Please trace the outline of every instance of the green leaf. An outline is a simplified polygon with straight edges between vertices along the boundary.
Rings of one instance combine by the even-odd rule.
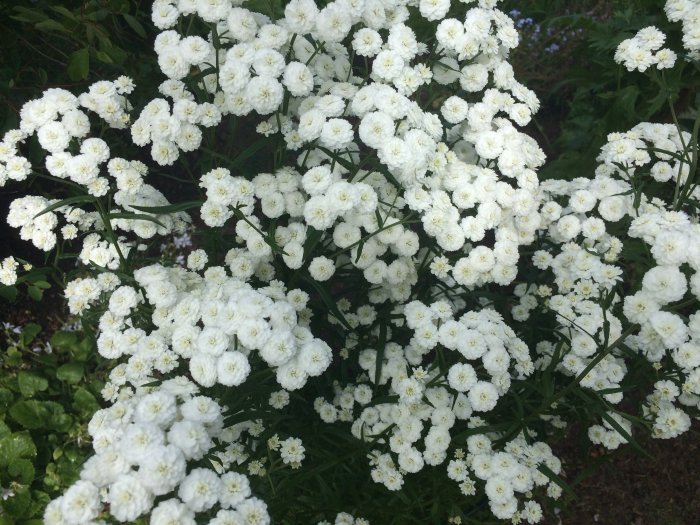
[[[115,212],[109,214],[108,217],[110,219],[116,219],[139,220],[143,220],[153,222],[161,227],[166,228],[166,226],[151,215],[133,213],[131,212]]]
[[[42,300],[43,296],[43,290],[32,285],[31,285],[27,287],[27,292],[30,298],[37,302]]]
[[[52,347],[63,350],[77,343],[77,335],[72,332],[61,331],[55,333],[50,340]]]
[[[38,280],[33,283],[34,286],[40,289],[47,289],[51,288],[51,284],[48,282],[44,280]]]
[[[3,502],[3,508],[8,512],[6,513],[16,518],[20,518],[27,517],[30,512],[31,495],[28,487],[20,487],[15,491],[15,495],[13,497],[9,498]],[[25,523],[25,520],[20,520],[19,523]]]
[[[129,54],[121,48],[114,45],[105,51],[110,57],[114,63],[121,64],[129,57]]]
[[[45,390],[48,388],[48,383],[47,379],[30,372],[20,371],[18,375],[18,383],[20,391],[24,397],[32,397],[37,392]]]
[[[56,31],[69,34],[71,33],[70,30],[57,21],[52,19],[48,19],[43,21],[42,21],[35,24],[35,28],[41,31]]]
[[[26,429],[35,429],[42,428],[48,420],[50,416],[50,412],[43,402],[35,400],[20,400],[11,407],[9,413],[12,418]]]
[[[270,140],[266,138],[258,141],[253,144],[246,149],[242,152],[229,164],[228,168],[238,167],[244,163],[248,159],[255,155],[267,145],[269,144]]]
[[[0,414],[3,414],[7,409],[7,408],[13,400],[14,398],[13,392],[6,388],[0,388]]]
[[[35,471],[32,462],[27,459],[21,458],[16,458],[11,461],[8,466],[8,474],[17,482],[28,485],[34,480]]]
[[[129,207],[139,211],[157,214],[168,214],[183,211],[188,209],[200,207],[203,203],[203,201],[190,201],[186,202],[164,206],[141,206],[131,205]]]
[[[553,482],[559,486],[563,491],[568,493],[571,497],[575,498],[577,497],[575,491],[559,476],[550,469],[546,464],[542,463],[537,468],[544,474]]]
[[[11,16],[11,18],[18,21],[34,23],[42,21],[47,19],[47,15],[40,10],[36,8],[29,8],[17,6],[13,9],[20,14]]]
[[[0,439],[5,437],[11,434],[11,430],[3,420],[0,420]]]
[[[0,465],[8,465],[13,460],[17,458],[31,458],[37,455],[37,449],[28,432],[19,432],[3,437],[0,441]]]
[[[68,74],[71,79],[75,81],[87,79],[89,72],[89,48],[83,48],[71,53],[67,69]]]
[[[69,10],[66,8],[62,6],[50,6],[50,9],[60,14],[73,21],[78,21],[77,17]]]
[[[324,285],[316,281],[310,277],[303,276],[302,279],[315,288],[325,306],[330,312],[335,317],[342,323],[345,328],[350,330],[351,328],[347,320],[339,309],[335,300],[331,296]]]
[[[84,373],[84,363],[80,362],[72,362],[63,365],[57,369],[56,375],[59,380],[69,382],[67,383],[76,384],[82,380]]]
[[[42,330],[41,326],[35,323],[27,323],[23,328],[20,337],[20,341],[23,346],[28,346]]]
[[[612,417],[608,412],[602,412],[601,417],[616,431],[636,450],[642,455],[649,458],[653,458],[653,456],[647,451],[632,437],[630,433],[619,424],[617,420]],[[619,415],[624,416],[621,412],[616,411]]]
[[[94,348],[94,340],[86,336],[70,349],[70,353],[73,358],[78,361],[85,361],[88,359]]]
[[[18,289],[14,286],[8,286],[0,284],[0,296],[10,302],[13,302],[16,298],[18,294]]]
[[[106,52],[97,50],[96,52],[95,50],[95,55],[97,59],[104,63],[111,64],[115,63],[114,62],[110,56]]]
[[[74,423],[74,419],[69,415],[63,412],[63,408],[61,406],[61,412],[53,414],[49,422],[48,427],[55,430],[59,432],[69,432],[72,428]]]
[[[87,417],[91,416],[101,408],[95,396],[83,387],[77,388],[73,397],[74,401],[73,406],[82,416]]]
[[[94,203],[96,199],[91,195],[79,195],[77,196],[71,197],[61,200],[50,205],[34,216],[34,220],[35,219],[42,215],[53,211],[63,206],[67,206],[72,204],[81,203],[88,203],[86,202]],[[73,80],[79,80],[78,78]]]
[[[122,15],[125,21],[131,28],[136,34],[142,38],[146,38],[147,36],[146,32],[142,24],[133,16],[126,13]]]

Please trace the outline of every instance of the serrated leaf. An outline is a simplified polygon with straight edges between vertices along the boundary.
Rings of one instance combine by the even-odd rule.
[[[15,492],[14,496],[4,501],[3,505],[5,512],[15,518],[23,518],[28,516],[30,512],[31,495],[28,487],[19,487]],[[19,519],[19,523],[25,523],[25,520]]]
[[[57,369],[56,375],[59,380],[69,382],[67,383],[76,384],[82,380],[84,373],[84,363],[80,362],[72,362],[63,365]]]
[[[21,400],[12,405],[9,411],[10,416],[18,423],[27,429],[35,429],[42,428],[48,420],[50,416],[50,411],[44,403],[36,400]]]
[[[89,48],[83,48],[73,52],[70,56],[67,71],[70,78],[75,81],[87,79],[89,72]]]
[[[11,461],[8,466],[8,474],[17,482],[27,485],[33,481],[35,472],[32,462],[27,459],[21,458],[16,458]]]
[[[52,347],[62,350],[73,345],[77,342],[77,335],[72,332],[61,331],[55,333],[50,340]]]
[[[28,432],[17,432],[0,439],[0,465],[8,465],[11,460],[18,458],[31,458],[37,455],[37,449]]]
[[[6,388],[0,388],[0,414],[3,414],[7,409],[7,408],[13,400],[14,398],[13,392]]]
[[[20,371],[17,378],[20,391],[24,397],[32,397],[37,392],[45,390],[48,388],[48,382],[46,378],[37,375],[31,372]]]

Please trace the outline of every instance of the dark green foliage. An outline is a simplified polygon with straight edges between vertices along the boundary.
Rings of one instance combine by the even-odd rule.
[[[7,325],[1,335],[3,352],[0,356],[0,490],[15,496],[0,499],[0,524],[40,523],[45,505],[76,480],[82,463],[92,453],[86,424],[99,407],[98,398],[102,384],[92,340],[80,332],[58,331],[46,342],[46,335],[39,325],[31,323],[19,330]],[[83,372],[89,373],[90,381],[83,382]]]
[[[1,0],[0,5],[0,47],[3,51],[3,60],[0,66],[0,135],[17,126],[18,112],[23,103],[39,95],[50,86],[73,90],[80,89],[96,79],[113,79],[125,73],[124,63],[130,63],[129,73],[137,81],[148,78],[153,69],[153,60],[148,53],[154,34],[149,19],[150,2],[123,0],[70,0],[59,2],[48,0]]]

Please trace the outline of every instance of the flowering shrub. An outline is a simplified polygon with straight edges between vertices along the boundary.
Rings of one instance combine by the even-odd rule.
[[[322,5],[306,0],[261,6],[228,0],[155,0],[151,17],[159,32],[154,47],[165,80],[141,108],[131,105],[136,88],[129,77],[99,81],[79,96],[54,88],[22,107],[20,128],[7,133],[0,147],[0,183],[39,177],[52,181],[61,195],[19,197],[11,204],[8,223],[42,251],[74,249],[82,271],[64,289],[70,311],[95,322],[97,353],[115,363],[101,394],[108,405],[94,414],[88,428],[95,453],[83,466],[79,481],[46,506],[45,524],[124,522],[241,524],[292,523],[418,523],[475,520],[487,509],[495,518],[535,524],[543,519],[542,501],[559,498],[564,487],[561,464],[545,439],[586,412],[590,440],[611,449],[632,440],[632,423],[666,439],[687,430],[700,402],[700,319],[693,309],[699,290],[700,242],[696,208],[697,120],[691,134],[676,124],[641,124],[627,132],[611,134],[592,177],[538,181],[537,170],[546,160],[536,142],[522,131],[540,105],[534,93],[516,80],[507,55],[519,42],[514,22],[490,0],[476,2],[339,0]],[[679,61],[659,30],[648,27],[620,46],[614,58],[627,67],[660,75]],[[668,1],[668,18],[683,21],[684,45],[694,58],[697,1]],[[159,257],[157,249],[164,237],[197,231],[184,267]],[[654,384],[636,415],[624,413],[620,404],[642,375]],[[174,202],[161,173],[190,182],[188,201]],[[19,265],[9,259],[2,264],[2,283],[12,284]],[[45,158],[32,164],[24,150],[40,147]]]

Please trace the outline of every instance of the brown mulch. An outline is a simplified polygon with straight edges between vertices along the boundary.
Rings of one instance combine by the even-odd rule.
[[[695,421],[690,431],[677,438],[668,440],[640,439],[639,443],[652,457],[644,457],[630,446],[625,446],[609,454],[599,470],[574,487],[577,497],[565,504],[558,514],[548,516],[545,525],[699,525],[700,518],[700,421]],[[574,480],[585,468],[581,452],[573,440],[556,447],[566,473],[566,480]],[[595,457],[602,452],[591,447],[586,453]]]

